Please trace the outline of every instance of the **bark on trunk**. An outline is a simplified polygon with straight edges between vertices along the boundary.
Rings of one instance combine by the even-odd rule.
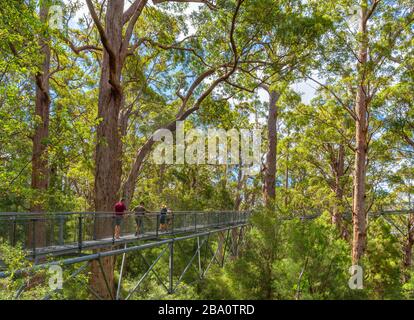
[[[46,195],[49,184],[49,173],[48,162],[47,141],[49,134],[49,111],[50,107],[49,84],[49,78],[51,51],[48,43],[48,39],[42,38],[38,41],[41,49],[42,64],[39,72],[35,75],[36,89],[35,107],[36,123],[33,139],[32,160],[32,172],[31,187],[34,192],[34,198],[31,203],[31,212],[43,212],[46,208]],[[46,224],[41,220],[37,220],[29,224],[28,241],[30,247],[34,246],[38,247],[42,246],[46,246]],[[42,23],[46,24],[48,19],[49,7],[47,1],[43,1],[40,9],[39,16]],[[35,234],[33,237],[33,231]]]
[[[361,38],[358,54],[359,61],[357,66],[359,75],[355,109],[356,117],[356,149],[355,160],[354,183],[353,212],[353,236],[352,259],[354,265],[357,265],[364,253],[366,246],[366,233],[367,225],[365,208],[366,176],[366,165],[368,144],[367,141],[368,119],[368,94],[365,75],[366,69],[368,48],[367,19],[367,1],[362,1],[361,6],[361,13],[359,27],[359,31]]]
[[[116,54],[112,58],[106,49],[103,54],[99,92],[98,111],[98,116],[101,121],[98,126],[97,131],[94,196],[95,208],[96,212],[112,212],[114,205],[119,197],[122,170],[121,161],[122,153],[121,134],[119,126],[119,117],[121,108],[123,104],[123,97],[122,90],[113,83],[120,83],[123,60],[121,53],[124,1],[109,1],[106,13],[105,33],[109,44]],[[114,296],[114,280],[113,275],[114,257],[102,258],[102,270],[105,274],[101,272],[98,261],[92,262],[92,272],[90,283],[93,290],[102,298],[109,299]],[[94,226],[96,237],[102,237],[111,236],[113,232],[112,218],[104,218],[97,215]],[[106,286],[105,275],[109,287]]]
[[[238,180],[236,194],[234,208],[235,211],[239,211],[242,200],[242,191],[245,184],[246,178],[246,176],[243,176],[241,168],[239,168],[238,176]],[[232,239],[231,243],[232,247],[231,248],[231,258],[233,259],[237,257],[239,252],[238,244],[239,230],[235,228],[231,230],[231,235]]]
[[[122,65],[120,54],[116,55],[116,61],[114,65],[110,64],[108,51],[104,50],[99,91],[98,112],[98,117],[101,121],[98,126],[97,131],[96,159],[95,178],[95,206],[97,211],[112,211],[114,203],[118,200],[122,169],[121,165],[122,147],[121,149],[120,129],[118,125],[119,116],[123,101],[123,95],[121,91],[115,89],[110,83],[111,75],[112,72],[119,83],[120,82]],[[109,1],[106,16],[106,33],[108,40],[115,52],[120,52],[122,41],[122,25],[123,1]]]
[[[274,204],[276,194],[275,193],[276,174],[277,140],[277,102],[280,96],[279,92],[273,91],[268,91],[269,95],[269,106],[267,124],[268,148],[266,156],[266,165],[264,181],[264,198],[265,204],[268,208]]]

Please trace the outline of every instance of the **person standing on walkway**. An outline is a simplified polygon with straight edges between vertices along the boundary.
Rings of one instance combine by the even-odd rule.
[[[167,214],[168,210],[166,205],[164,203],[160,212],[160,231],[166,231],[167,227]]]
[[[122,223],[124,213],[127,209],[125,203],[125,199],[121,199],[120,201],[116,203],[114,208],[115,210],[115,227],[114,234],[116,239],[120,239],[121,227],[121,221]]]
[[[145,208],[144,204],[145,203],[141,201],[139,205],[134,209],[136,225],[136,231],[135,236],[138,236],[141,231],[142,229],[143,231],[143,221],[145,214],[149,211]]]

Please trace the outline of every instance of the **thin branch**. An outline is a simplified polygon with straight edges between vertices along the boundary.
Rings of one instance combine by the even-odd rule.
[[[147,2],[147,0],[135,0],[135,2],[124,12],[122,20],[123,25],[125,25],[132,17],[136,11],[142,4],[142,2],[145,2],[144,7]]]
[[[358,119],[356,113],[345,104],[334,91],[327,86],[328,85],[323,84],[317,80],[312,78],[312,77],[305,75],[305,77],[311,80],[316,83],[322,87],[326,90],[330,92],[335,98],[342,106],[351,116],[354,120],[356,120]]]
[[[62,35],[62,38],[65,42],[74,53],[79,55],[81,51],[95,51],[102,52],[103,49],[100,47],[93,45],[86,45],[78,47],[74,45],[74,44],[71,40],[66,37]]]
[[[86,0],[90,13],[92,17],[100,35],[101,41],[103,45],[109,56],[110,76],[109,82],[115,92],[120,93],[122,92],[122,88],[120,84],[118,79],[116,79],[115,72],[117,68],[117,58],[115,53],[113,49],[110,44],[105,31],[97,15],[91,0]]]
[[[158,4],[167,2],[171,2],[190,3],[198,3],[207,5],[211,10],[216,10],[217,8],[215,4],[209,1],[205,0],[153,0],[154,5],[155,4]]]
[[[365,24],[368,21],[375,11],[380,1],[381,0],[375,0],[368,13],[367,14],[366,18],[365,19]]]
[[[198,54],[194,48],[181,47],[181,46],[177,45],[183,41],[181,41],[176,44],[169,45],[160,43],[146,37],[142,37],[144,38],[140,38],[138,42],[133,45],[128,51],[127,55],[131,55],[141,44],[145,44],[148,43],[155,47],[157,47],[166,50],[172,50],[170,49],[177,50],[186,51],[190,52],[196,56],[205,66],[211,67],[211,66],[207,64],[203,58]]]
[[[91,0],[86,0],[87,5],[92,18],[98,30],[102,43],[103,44],[105,49],[108,53],[110,57],[110,58],[115,60],[115,54],[109,42],[105,31],[97,15]]]
[[[147,3],[147,0],[140,0],[138,4],[136,6],[135,3],[136,4],[138,0],[134,3],[134,6],[134,10],[131,17],[126,30],[124,39],[122,43],[121,51],[121,55],[122,59],[125,59],[129,52],[128,51],[129,43],[131,39],[135,25],[144,8]]]

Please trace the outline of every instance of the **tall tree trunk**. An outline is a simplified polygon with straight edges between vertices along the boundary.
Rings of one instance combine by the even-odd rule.
[[[367,226],[365,206],[366,180],[366,168],[368,145],[367,137],[368,125],[368,89],[366,83],[366,71],[368,58],[367,56],[368,52],[367,7],[367,0],[361,1],[361,12],[359,26],[359,34],[361,38],[359,46],[358,57],[358,75],[359,75],[355,109],[356,117],[356,150],[355,159],[354,182],[353,211],[353,234],[352,261],[354,265],[358,264],[366,248],[366,232]]]
[[[240,206],[242,201],[242,190],[246,180],[246,176],[243,175],[242,169],[240,166],[238,172],[238,177],[236,195],[235,200],[234,209],[236,212],[240,210]],[[231,244],[232,244],[231,251],[231,258],[234,258],[238,256],[238,241],[239,233],[238,229],[235,228],[231,230],[231,235],[232,239]]]
[[[114,204],[118,198],[121,180],[122,169],[121,165],[122,147],[120,136],[120,129],[118,125],[120,111],[123,103],[123,95],[121,90],[115,88],[110,84],[111,72],[119,83],[121,76],[122,62],[119,54],[116,55],[116,60],[114,64],[110,64],[110,60],[108,52],[104,49],[99,90],[98,113],[98,117],[101,121],[98,126],[97,131],[96,157],[95,180],[95,207],[97,211],[112,211]],[[122,27],[123,1],[109,1],[106,14],[106,33],[108,40],[115,52],[120,52],[122,41]]]
[[[289,186],[289,158],[290,144],[289,140],[288,140],[286,148],[286,157],[285,176],[285,197],[284,199],[285,203],[286,208],[289,202],[288,192]],[[290,131],[288,127],[287,138],[288,139],[289,139]]]
[[[119,117],[121,108],[124,101],[122,89],[113,83],[120,83],[123,60],[121,54],[123,18],[124,1],[108,1],[106,13],[105,33],[108,42],[115,55],[111,57],[105,46],[103,55],[99,90],[98,117],[101,121],[97,129],[97,137],[95,167],[94,199],[96,212],[112,212],[114,205],[119,197],[122,170],[121,161],[122,153],[121,134],[119,126]],[[102,273],[98,261],[92,262],[92,275],[90,281],[92,289],[102,298],[109,299],[113,297],[114,291],[114,281],[113,277],[114,257],[102,258]],[[96,238],[102,238],[112,235],[113,231],[112,218],[104,218],[97,215],[94,226]]]
[[[274,203],[275,199],[276,167],[277,147],[277,102],[280,96],[278,92],[271,90],[267,89],[269,96],[269,106],[267,124],[268,148],[266,156],[266,164],[264,182],[264,199],[266,207],[270,207]]]
[[[49,84],[50,61],[51,57],[51,50],[48,43],[48,39],[42,38],[39,41],[40,51],[41,49],[42,64],[39,72],[35,75],[36,89],[35,108],[36,124],[33,138],[32,161],[32,172],[31,187],[34,192],[34,198],[31,203],[31,212],[43,212],[46,208],[46,195],[49,183],[48,153],[47,148],[49,132],[49,111],[50,107]],[[42,220],[38,220],[29,224],[28,241],[30,246],[42,247],[46,245],[46,225]],[[49,5],[47,1],[42,1],[39,14],[40,19],[43,24],[47,23],[49,11]],[[33,238],[33,232],[35,233]]]
[[[332,222],[337,228],[341,234],[342,238],[348,239],[349,235],[345,225],[344,226],[342,216],[344,212],[340,209],[342,206],[344,193],[344,189],[342,180],[344,176],[345,172],[345,146],[342,144],[340,144],[335,162],[334,168],[335,182],[334,188],[335,196],[335,203],[332,216]]]

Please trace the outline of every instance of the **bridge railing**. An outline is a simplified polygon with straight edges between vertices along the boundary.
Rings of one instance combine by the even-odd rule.
[[[117,222],[117,216],[112,212],[62,212],[60,213],[0,213],[0,243],[8,243],[14,246],[18,244],[34,253],[42,251],[42,248],[54,248],[59,251],[68,248],[77,248],[81,250],[93,246],[98,242],[116,242],[114,230]],[[250,211],[210,211],[206,212],[192,211],[184,211],[167,214],[166,221],[166,229],[160,230],[161,215],[156,212],[150,212],[141,217],[132,212],[125,213],[121,220],[121,240],[129,239],[157,237],[163,235],[167,235],[204,230],[210,228],[217,228],[229,225],[245,223],[250,215]]]

